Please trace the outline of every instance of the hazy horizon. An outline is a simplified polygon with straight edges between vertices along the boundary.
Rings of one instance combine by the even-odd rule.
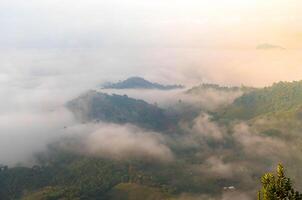
[[[248,0],[214,1],[190,1],[170,0],[164,1],[126,0],[101,1],[93,0],[86,1],[30,0],[25,2],[20,0],[0,1],[0,45],[0,97],[3,103],[0,107],[0,116],[2,123],[0,128],[3,146],[7,146],[11,141],[15,153],[12,157],[23,151],[14,148],[21,144],[20,135],[30,142],[24,148],[31,148],[32,138],[40,137],[46,141],[52,134],[38,134],[41,130],[40,123],[52,116],[56,128],[56,113],[53,117],[52,111],[59,108],[71,99],[105,81],[119,81],[131,76],[141,76],[151,81],[167,84],[181,84],[192,86],[205,82],[229,85],[266,86],[278,81],[302,80],[301,54],[302,48],[302,32],[300,10],[302,3],[298,0],[288,1],[276,0],[272,1]],[[57,130],[50,127],[51,132]]]
[[[286,173],[298,190],[302,190],[302,148],[302,27],[302,0],[91,0],[0,0],[0,190],[0,199],[98,199],[115,200],[128,195],[125,199],[188,200],[250,200],[257,196],[263,174],[272,170],[281,162],[286,168]],[[101,83],[122,81],[131,77],[141,77],[151,82],[166,85],[184,85],[185,87],[163,87],[142,81],[122,83],[115,87],[101,88]],[[282,84],[273,84],[281,81],[287,81]],[[228,87],[224,86],[248,86],[244,87]],[[201,85],[205,83],[220,85]]]

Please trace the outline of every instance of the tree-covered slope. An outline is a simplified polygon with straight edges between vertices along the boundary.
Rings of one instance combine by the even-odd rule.
[[[221,86],[217,84],[212,84],[204,83],[197,86],[195,86],[185,92],[188,94],[201,94],[205,91],[208,90],[212,90],[226,92],[249,92],[255,89],[251,87],[244,87],[246,86],[238,87],[233,87]]]
[[[99,200],[115,200],[120,199],[135,200],[139,198],[144,199],[156,200],[169,198],[183,191],[202,191],[201,187],[205,182],[202,177],[194,177],[184,170],[184,165],[180,165],[175,163],[166,163],[166,164],[141,160],[128,160],[120,161],[86,156],[60,150],[54,149],[46,154],[40,155],[39,165],[32,167],[18,167],[8,168],[0,172],[0,199],[46,200],[59,199],[67,200],[74,199],[88,200],[92,199]]]
[[[125,123],[130,123],[147,128],[151,129],[160,130],[167,128],[171,123],[168,116],[165,114],[164,110],[160,108],[155,105],[150,104],[142,100],[133,99],[125,95],[109,95],[104,93],[100,93],[95,91],[90,91],[67,103],[67,107],[74,113],[77,118],[84,122],[95,121],[101,121],[124,124]]]
[[[121,183],[112,188],[112,189],[107,195],[108,200],[143,200],[141,199],[148,200],[167,200],[172,196],[166,192],[165,192],[159,188],[147,186],[142,185],[133,183]]]
[[[284,115],[289,115],[294,117],[298,117],[302,106],[302,81],[296,82],[280,82],[268,87],[263,88],[255,90],[245,94],[234,101],[234,103],[220,113],[222,117],[230,119],[253,119],[253,118],[265,115],[275,115],[281,117]]]
[[[105,194],[115,185],[128,180],[128,168],[126,163],[122,163],[115,161],[94,158],[76,155],[68,152],[54,150],[50,154],[42,156],[38,166],[30,167],[24,167],[20,168],[16,167],[7,169],[0,172],[0,199],[19,199],[22,197],[27,200],[60,199],[101,199],[99,200],[105,199]]]

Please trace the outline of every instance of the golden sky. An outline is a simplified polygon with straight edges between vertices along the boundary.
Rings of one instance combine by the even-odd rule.
[[[280,80],[302,80],[302,55],[301,51],[302,43],[302,0],[152,0],[42,0],[12,0],[10,1],[0,1],[0,41],[2,49],[8,48],[23,52],[27,51],[27,66],[57,68],[51,64],[58,60],[65,63],[64,69],[72,69],[75,57],[82,60],[76,61],[84,66],[89,60],[89,65],[97,65],[101,68],[109,68],[113,70],[107,72],[110,76],[118,75],[125,76],[133,74],[164,78],[176,79],[180,81],[193,80],[198,81],[203,80],[227,84],[267,85]],[[43,49],[43,52],[50,51],[55,52],[54,56],[41,66],[32,60],[40,54],[32,54],[29,49]],[[21,76],[19,63],[25,63],[20,56],[1,65],[0,69],[9,64],[7,68]],[[73,49],[82,49],[83,55],[73,55]],[[109,62],[96,61],[94,57],[96,54]],[[1,70],[0,77],[11,77],[11,74],[6,74],[5,70]],[[267,49],[256,49],[261,44],[267,45]],[[61,60],[64,53],[68,54],[68,58]],[[172,69],[174,77],[165,74],[171,74]],[[7,58],[7,54],[1,56]]]

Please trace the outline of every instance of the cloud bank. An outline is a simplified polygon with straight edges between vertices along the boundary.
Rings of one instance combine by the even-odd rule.
[[[139,128],[132,125],[98,124],[96,130],[90,133],[84,137],[83,148],[85,149],[79,150],[89,155],[111,158],[116,159],[123,159],[121,160],[132,158],[148,159],[153,159],[165,162],[169,162],[173,160],[173,154],[170,149],[167,145],[163,135],[158,133],[145,131]]]

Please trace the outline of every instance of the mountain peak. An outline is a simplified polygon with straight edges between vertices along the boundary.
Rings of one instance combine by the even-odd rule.
[[[104,87],[101,88],[106,89],[152,89],[169,90],[182,88],[185,86],[179,85],[164,85],[157,83],[151,82],[141,77],[135,76],[122,81],[120,81],[116,83],[108,83],[102,86]]]

